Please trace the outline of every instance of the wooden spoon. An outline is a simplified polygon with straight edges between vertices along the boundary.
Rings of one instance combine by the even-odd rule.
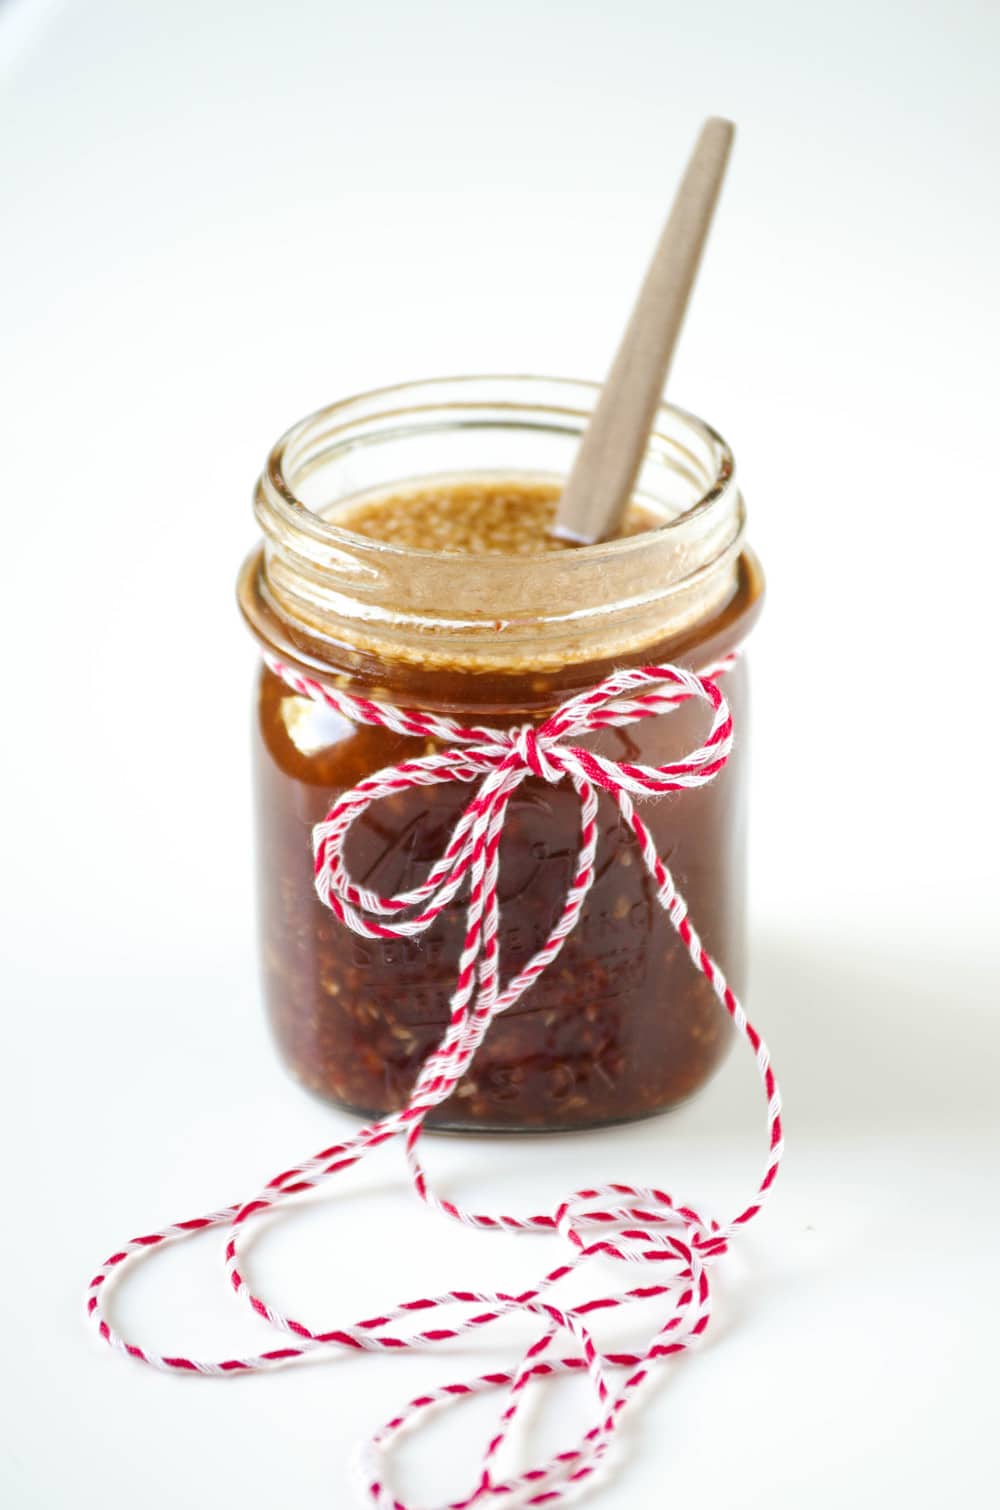
[[[712,116],[702,128],[613,363],[583,438],[559,503],[552,530],[555,535],[584,545],[617,536],[642,462],[724,175],[734,134],[732,122]]]

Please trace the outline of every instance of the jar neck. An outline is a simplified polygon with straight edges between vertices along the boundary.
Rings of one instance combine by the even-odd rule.
[[[338,510],[351,500],[445,474],[559,481],[566,475],[599,391],[595,385],[553,379],[486,377],[424,382],[356,397],[312,415],[289,431],[274,448],[255,491],[255,509],[264,541],[243,569],[240,602],[255,634],[280,653],[291,651],[315,670],[341,671],[347,662],[516,676],[578,668],[581,673],[596,660],[633,661],[648,647],[699,639],[699,629],[721,619],[740,594],[745,513],[728,446],[707,424],[669,404],[660,406],[633,498],[659,527],[600,545],[533,555],[474,557],[423,551],[366,538],[336,524]]]

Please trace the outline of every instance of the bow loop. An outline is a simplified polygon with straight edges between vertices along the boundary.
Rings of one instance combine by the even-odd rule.
[[[628,795],[653,795],[705,785],[722,770],[732,747],[732,721],[722,691],[710,677],[668,665],[620,671],[590,690],[567,701],[539,725],[525,724],[512,729],[470,728],[434,718],[435,734],[453,740],[441,751],[384,768],[338,799],[314,830],[315,886],[322,901],[355,932],[370,937],[411,937],[425,932],[458,893],[469,875],[480,878],[497,864],[496,848],[508,803],[515,790],[529,776],[554,785],[568,775],[582,802],[595,786],[606,792],[629,818]],[[344,861],[344,848],[351,826],[378,800],[431,784],[480,782],[458,819],[444,849],[422,884],[388,898],[353,882]],[[658,766],[615,760],[569,740],[672,711],[689,699],[703,701],[713,712],[705,741],[678,760]],[[320,698],[361,721],[414,731],[416,715],[319,687]],[[593,878],[592,868],[574,884],[580,894],[567,894],[566,905],[574,923]],[[565,912],[548,941],[561,947]]]

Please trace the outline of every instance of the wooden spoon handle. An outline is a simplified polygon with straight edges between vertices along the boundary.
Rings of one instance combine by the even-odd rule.
[[[618,533],[638,475],[726,169],[734,132],[733,123],[713,116],[702,128],[606,381],[582,441],[559,504],[553,530],[560,537],[587,544],[614,537]]]

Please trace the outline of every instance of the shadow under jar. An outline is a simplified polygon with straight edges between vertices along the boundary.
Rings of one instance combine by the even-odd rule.
[[[586,383],[538,378],[481,377],[416,383],[348,399],[304,420],[277,442],[256,490],[256,513],[265,538],[244,565],[239,585],[240,608],[262,647],[308,675],[354,694],[493,726],[541,720],[560,702],[623,667],[670,661],[698,670],[740,645],[758,614],[763,587],[759,565],[744,543],[744,509],[728,447],[708,425],[672,406],[661,406],[634,496],[632,526],[655,526],[599,546],[485,556],[369,538],[342,522],[374,514],[387,496],[505,495],[508,504],[558,493],[599,390]],[[313,891],[311,831],[340,794],[382,767],[429,752],[429,742],[350,721],[294,692],[264,665],[258,683],[255,755],[261,941],[267,1006],[281,1056],[303,1086],[366,1117],[399,1108],[446,1026],[465,924],[465,892],[416,940],[363,939],[338,922]],[[464,1079],[426,1121],[432,1127],[535,1131],[579,1128],[639,1118],[675,1106],[705,1083],[728,1047],[729,1020],[662,910],[633,838],[602,794],[596,882],[560,955],[510,1010],[493,1021]],[[742,656],[722,683],[737,724],[737,744],[725,768],[709,786],[645,802],[641,811],[706,944],[740,992],[745,971],[746,665]],[[501,979],[520,969],[543,942],[562,908],[578,851],[580,802],[567,782],[555,788],[531,777],[510,804],[500,852]],[[345,855],[356,882],[387,896],[420,884],[443,849],[472,789],[455,782],[407,791],[377,802],[353,825]],[[705,705],[689,701],[670,714],[580,740],[608,757],[661,766],[700,744],[708,727]]]

